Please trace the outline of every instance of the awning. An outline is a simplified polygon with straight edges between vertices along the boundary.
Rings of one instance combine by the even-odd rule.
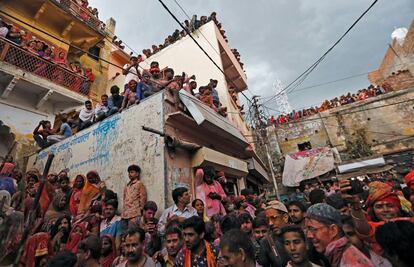
[[[267,172],[258,161],[254,158],[250,158],[248,161],[248,167],[249,173],[253,176],[257,178],[263,183],[267,183],[271,180],[270,179]]]
[[[231,141],[236,142],[240,145],[247,147],[249,143],[239,130],[234,126],[225,118],[219,115],[212,109],[190,94],[184,90],[180,90],[179,93],[180,100],[182,101],[189,111],[191,115],[198,125],[205,129],[205,131],[209,131],[213,133],[216,137],[220,137]]]
[[[364,169],[359,171],[351,172],[343,174],[340,174],[336,176],[338,180],[343,180],[348,179],[354,177],[363,176],[369,174],[381,173],[382,172],[388,171],[394,168],[394,166],[392,165],[384,165],[386,166],[379,167],[375,167]]]
[[[385,165],[385,161],[383,157],[379,157],[379,158],[368,159],[366,160],[360,161],[344,164],[338,166],[338,169],[340,173],[353,172],[366,169],[367,168],[377,167]]]
[[[224,171],[226,173],[238,177],[242,177],[248,175],[248,169],[247,162],[244,161],[205,147],[202,147],[195,153],[192,159],[192,167],[198,167],[211,166],[215,167],[215,169]]]

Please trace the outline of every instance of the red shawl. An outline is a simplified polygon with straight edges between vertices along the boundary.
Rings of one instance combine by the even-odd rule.
[[[24,252],[21,261],[25,267],[35,267],[35,263],[36,257],[47,255],[51,254],[50,241],[49,243],[50,238],[48,233],[44,232],[39,232],[29,237],[26,244]]]
[[[69,236],[68,243],[67,241],[66,248],[67,250],[71,250],[72,252],[76,254],[77,252],[77,248],[80,241],[84,239],[86,235],[86,228],[84,224],[78,224],[74,226]],[[77,233],[76,234],[75,229],[79,228],[82,230],[82,234]]]

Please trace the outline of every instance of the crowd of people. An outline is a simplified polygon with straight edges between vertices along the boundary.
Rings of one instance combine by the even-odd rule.
[[[223,117],[227,117],[227,108],[222,105],[217,91],[218,81],[212,78],[207,85],[198,87],[198,93],[194,92],[197,88],[196,75],[188,76],[185,72],[180,75],[175,75],[174,70],[169,67],[161,72],[159,67],[159,63],[155,61],[151,62],[149,70],[144,70],[141,72],[138,67],[143,58],[132,56],[129,63],[124,66],[123,73],[125,76],[124,87],[122,90],[116,85],[110,88],[111,95],[101,95],[101,101],[93,107],[93,103],[89,100],[85,101],[84,106],[75,116],[69,117],[65,115],[61,117],[61,123],[59,129],[52,129],[50,121],[41,121],[35,129],[33,133],[34,139],[40,148],[45,148],[70,136],[76,131],[77,132],[89,127],[95,123],[103,120],[134,105],[138,104],[154,94],[163,90],[169,90],[174,97],[175,104],[178,108],[181,103],[178,96],[178,91],[183,89],[200,100],[204,104],[209,107]]]
[[[225,35],[225,31],[222,27],[222,24],[217,20],[217,16],[216,12],[212,12],[209,16],[201,16],[198,20],[197,15],[193,15],[192,20],[185,20],[181,25],[187,30],[182,30],[176,29],[172,34],[165,38],[164,43],[157,45],[152,45],[151,48],[142,50],[143,55],[147,58],[157,53],[172,44],[186,36],[187,36],[187,31],[192,33],[198,29],[205,24],[213,20],[220,32],[225,41],[228,42],[227,36]],[[235,49],[230,49],[238,61],[243,70],[245,65],[240,61],[240,53]],[[125,48],[120,40],[117,41],[116,35],[112,41],[122,49]]]
[[[308,266],[380,266],[411,266],[414,256],[409,252],[414,244],[414,223],[412,205],[414,201],[414,171],[407,174],[402,182],[390,181],[383,177],[357,183],[354,179],[342,180],[329,186],[331,192],[309,187],[309,199],[293,200],[287,203],[266,198],[265,194],[258,195],[250,189],[243,189],[240,196],[231,196],[226,190],[224,173],[209,166],[195,169],[195,197],[187,187],[176,187],[171,191],[172,205],[160,212],[157,203],[148,199],[146,185],[140,180],[141,168],[135,164],[127,168],[128,182],[124,187],[122,200],[101,179],[97,171],[91,171],[86,174],[69,175],[67,169],[57,173],[49,173],[44,181],[38,170],[33,168],[24,173],[20,172],[11,157],[6,157],[0,167],[0,265],[12,264],[23,247],[20,265],[29,267],[46,266],[101,266],[105,267],[112,266],[236,266],[240,267],[269,266],[297,267]]]
[[[31,33],[29,33],[15,25],[7,23],[0,19],[0,36],[19,46],[40,60],[22,60],[16,53],[14,56],[13,63],[36,74],[58,83],[82,92],[86,95],[94,80],[94,76],[90,68],[84,68],[79,61],[68,61],[66,52],[60,48],[56,48],[51,44],[38,38]],[[77,74],[79,77],[65,75],[61,68],[65,69],[72,73]]]
[[[71,12],[75,12],[75,14],[79,16],[82,20],[94,27],[103,31],[105,30],[106,26],[103,22],[99,20],[99,13],[98,9],[93,7],[89,6],[89,2],[86,0],[55,0],[55,1],[69,9]]]
[[[309,108],[297,111],[293,110],[290,114],[282,114],[277,117],[271,116],[268,121],[268,124],[271,125],[277,126],[285,123],[297,121],[301,119],[327,110],[365,100],[366,99],[384,94],[392,91],[393,90],[388,83],[385,83],[380,86],[375,86],[371,85],[366,88],[359,90],[354,94],[348,93],[330,100],[326,100],[319,106]]]

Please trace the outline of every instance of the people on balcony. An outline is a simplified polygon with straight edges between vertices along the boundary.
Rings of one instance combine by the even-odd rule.
[[[47,141],[51,144],[56,143],[63,140],[72,135],[72,130],[70,126],[67,121],[67,117],[65,116],[63,116],[61,120],[62,122],[59,132],[56,134],[51,135],[47,136]]]
[[[4,39],[7,35],[9,31],[9,27],[8,26],[4,21],[0,20],[0,37],[4,37]]]

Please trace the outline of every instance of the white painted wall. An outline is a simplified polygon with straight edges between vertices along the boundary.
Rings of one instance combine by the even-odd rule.
[[[163,100],[163,94],[159,93],[137,105],[130,108],[84,130],[69,138],[50,147],[39,154],[37,161],[33,164],[34,158],[29,161],[28,168],[34,165],[42,171],[49,152],[56,154],[51,167],[51,172],[57,172],[68,167],[69,175],[72,179],[79,173],[84,174],[91,170],[96,170],[109,189],[117,192],[121,202],[123,195],[123,189],[128,181],[127,169],[130,164],[138,164],[142,170],[141,178],[147,190],[148,198],[156,202],[160,208],[164,206],[164,183],[165,179],[164,166],[164,146],[163,139],[157,135],[142,130],[142,125],[162,131],[164,127]]]

